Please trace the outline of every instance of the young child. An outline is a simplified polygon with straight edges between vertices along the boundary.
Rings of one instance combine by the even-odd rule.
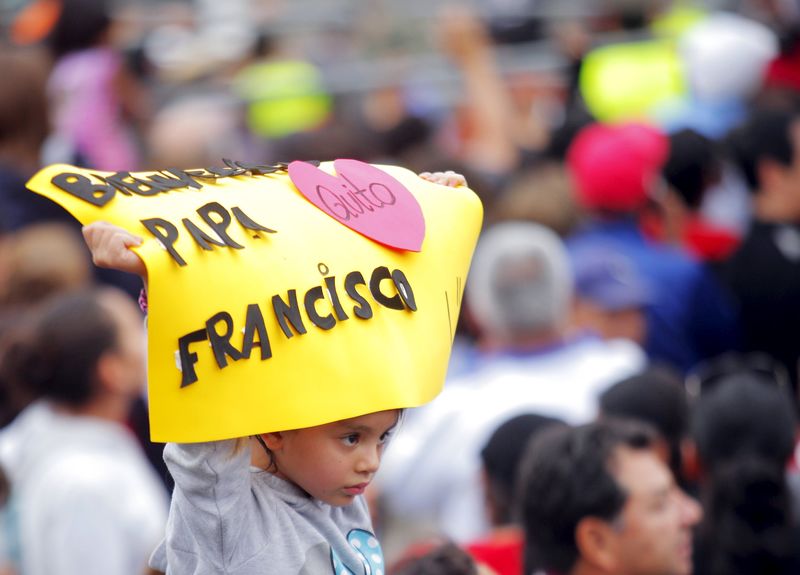
[[[165,541],[157,548],[151,559],[151,566],[168,574],[291,574],[382,575],[385,570],[380,546],[373,533],[369,511],[362,495],[378,469],[385,444],[398,423],[401,410],[387,410],[308,428],[266,433],[250,438],[188,444],[169,443],[163,455],[175,482]],[[138,274],[146,281],[146,269],[138,256],[127,248],[141,244],[141,239],[109,223],[97,222],[84,227],[84,235],[96,265]],[[448,172],[420,175],[436,183],[453,186],[466,184],[462,176]]]

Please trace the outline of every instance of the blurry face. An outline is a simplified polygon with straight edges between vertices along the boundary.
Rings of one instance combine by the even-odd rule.
[[[702,518],[699,505],[678,488],[668,468],[661,462],[652,450],[632,450],[623,448],[619,450],[612,470],[618,482],[629,495],[613,534],[618,568],[614,572],[618,575],[689,575],[692,570],[692,527]]]
[[[789,128],[789,135],[794,153],[791,163],[785,166],[776,162],[771,163],[771,168],[760,172],[762,192],[756,196],[756,209],[762,216],[769,220],[782,221],[797,221],[800,217],[800,163],[800,121],[795,120]]]
[[[334,506],[341,506],[351,504],[356,496],[362,494],[377,472],[385,445],[399,418],[399,410],[391,410],[366,415],[309,428],[266,434],[262,436],[272,452],[277,469],[276,475],[294,483],[313,497]]]
[[[103,304],[109,311],[117,325],[118,347],[113,351],[121,366],[119,373],[126,392],[133,396],[142,392],[146,382],[146,340],[142,316],[134,303],[125,294],[111,293],[103,293]]]
[[[642,345],[646,336],[646,320],[643,308],[630,308],[614,311],[607,311],[586,300],[580,299],[575,302],[573,319],[576,327],[594,332],[604,339],[626,339]]]

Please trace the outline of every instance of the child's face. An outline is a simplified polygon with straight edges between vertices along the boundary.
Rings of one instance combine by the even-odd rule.
[[[273,455],[277,470],[276,475],[294,483],[313,497],[334,506],[341,506],[351,504],[356,496],[362,494],[378,469],[385,444],[399,417],[399,410],[378,412],[314,427],[266,434],[262,436]]]

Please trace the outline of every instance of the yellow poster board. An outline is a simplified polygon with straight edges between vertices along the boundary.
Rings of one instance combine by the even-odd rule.
[[[473,191],[434,184],[401,167],[366,165],[348,160],[351,180],[329,179],[337,174],[333,161],[319,165],[318,173],[341,186],[340,190],[317,186],[322,203],[309,197],[315,188],[300,190],[289,176],[288,166],[253,166],[227,160],[225,169],[172,170],[144,173],[107,173],[64,165],[47,166],[30,180],[28,187],[62,205],[83,224],[106,220],[145,239],[135,250],[144,260],[149,277],[148,380],[152,439],[156,441],[207,441],[317,425],[382,410],[416,406],[431,400],[442,387],[470,260],[481,227],[482,207]],[[402,237],[406,224],[412,229],[418,249],[391,247],[391,238]],[[403,189],[412,222],[391,216]],[[371,230],[350,225],[377,214],[385,219]],[[309,164],[292,163],[296,173],[309,172]]]

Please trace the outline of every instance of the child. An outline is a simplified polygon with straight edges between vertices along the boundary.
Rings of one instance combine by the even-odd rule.
[[[163,455],[175,481],[166,538],[151,557],[151,566],[167,573],[220,574],[363,574],[382,575],[385,571],[381,549],[373,534],[369,511],[362,495],[378,469],[383,450],[400,417],[400,410],[387,410],[308,428],[261,434],[248,440],[237,439],[193,444],[168,444]],[[100,221],[84,227],[84,236],[97,265],[138,274],[146,280],[146,270],[140,258],[127,248],[140,244],[142,240],[120,228]],[[462,176],[449,172],[420,175],[435,183],[454,186],[465,184]]]

